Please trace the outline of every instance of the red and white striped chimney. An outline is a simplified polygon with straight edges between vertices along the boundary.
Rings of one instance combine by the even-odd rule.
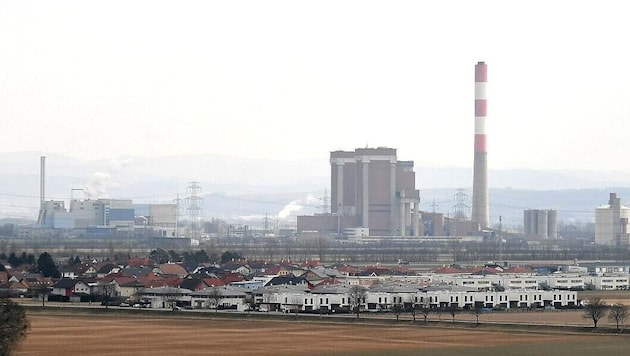
[[[478,62],[475,67],[475,129],[474,152],[473,183],[473,192],[472,221],[479,223],[481,228],[489,228],[489,219],[487,167],[487,138],[486,134],[487,102],[486,90],[487,82],[487,65],[483,62]]]

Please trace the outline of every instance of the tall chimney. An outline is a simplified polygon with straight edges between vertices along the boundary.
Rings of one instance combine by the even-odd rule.
[[[486,126],[487,104],[486,88],[487,84],[487,65],[483,62],[478,62],[475,67],[475,129],[474,152],[473,183],[473,192],[472,221],[479,223],[481,228],[489,228],[488,186],[487,173],[487,147]]]
[[[45,165],[46,157],[41,155],[40,160],[40,209],[44,209],[43,208],[45,200]]]

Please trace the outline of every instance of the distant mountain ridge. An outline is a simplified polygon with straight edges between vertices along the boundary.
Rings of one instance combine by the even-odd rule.
[[[108,160],[88,161],[53,155],[46,155],[46,199],[69,199],[71,195],[76,199],[104,197],[156,203],[173,202],[177,197],[186,198],[186,188],[192,180],[200,183],[204,196],[203,217],[248,218],[260,220],[266,213],[271,218],[286,215],[288,219],[294,219],[296,214],[310,214],[323,211],[325,190],[330,195],[330,165],[327,158],[290,161],[248,159],[216,155],[169,156],[160,158],[148,157],[131,157]],[[630,174],[619,172],[605,172],[558,170],[490,169],[489,174],[491,221],[498,221],[498,215],[502,216],[504,223],[517,225],[522,218],[522,210],[530,208],[558,209],[558,220],[593,220],[594,208],[607,202],[609,192],[616,192],[623,202],[630,198]],[[36,217],[39,204],[39,161],[41,154],[36,152],[0,153],[0,217]],[[472,168],[430,167],[415,162],[416,184],[421,194],[421,209],[430,211],[434,209],[449,214],[455,204],[454,195],[460,187],[471,199]],[[437,206],[431,207],[435,199]]]

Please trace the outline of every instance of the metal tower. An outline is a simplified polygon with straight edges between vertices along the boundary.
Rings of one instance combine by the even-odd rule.
[[[201,214],[201,204],[203,203],[203,199],[201,196],[202,189],[198,182],[193,181],[188,184],[187,191],[188,196],[185,199],[185,201],[189,215],[191,227],[191,238],[195,239],[199,237],[199,218]]]
[[[467,214],[471,207],[467,203],[468,199],[468,195],[463,191],[465,190],[460,188],[454,196],[455,204],[452,209],[453,209],[453,218],[458,221],[467,221]]]
[[[322,202],[322,205],[316,207],[322,209],[322,213],[323,215],[327,215],[330,214],[329,196],[328,195],[327,188],[325,188],[323,198],[321,198]]]

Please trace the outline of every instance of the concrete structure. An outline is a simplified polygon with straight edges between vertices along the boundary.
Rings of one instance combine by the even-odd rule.
[[[151,230],[153,234],[163,237],[177,237],[177,204],[134,204],[135,218],[135,225],[137,229],[146,229]]]
[[[490,227],[489,219],[488,186],[487,147],[486,127],[487,111],[487,98],[486,94],[487,76],[487,65],[483,62],[478,62],[475,67],[475,128],[474,153],[472,211],[472,221],[479,223],[482,229]]]
[[[595,215],[596,222],[595,231],[595,244],[618,246],[628,246],[630,243],[630,235],[628,232],[628,224],[630,217],[630,208],[621,205],[620,198],[617,198],[616,193],[610,193],[609,204],[595,208]]]
[[[45,225],[45,215],[44,211],[46,202],[45,201],[45,165],[46,157],[41,155],[40,160],[40,207],[38,219],[38,225]]]
[[[557,210],[547,210],[529,209],[524,211],[524,234],[526,238],[557,239]]]
[[[39,227],[47,229],[79,229],[85,231],[87,235],[93,236],[100,235],[104,236],[113,234],[129,236],[140,230],[141,234],[157,237],[175,237],[177,214],[176,204],[149,204],[133,205],[132,200],[120,199],[101,199],[89,200],[70,200],[70,208],[66,210],[64,201],[43,201],[39,216]]]
[[[418,210],[420,201],[419,192],[415,187],[415,174],[412,161],[397,161],[396,149],[380,147],[381,148],[360,148],[353,151],[335,151],[330,153],[331,173],[331,214],[310,217],[298,216],[298,231],[313,231],[337,233],[349,228],[366,228],[370,236],[418,236],[420,231]]]

